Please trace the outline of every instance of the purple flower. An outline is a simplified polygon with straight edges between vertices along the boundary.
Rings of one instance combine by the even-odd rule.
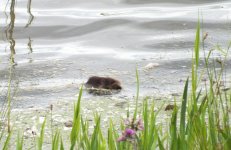
[[[130,120],[129,119],[128,117],[125,121],[124,119],[124,124],[126,125],[126,129],[123,131],[122,136],[117,139],[118,142],[123,141],[127,141],[125,140],[131,141],[135,140],[135,138],[136,132],[140,130],[140,131],[143,130],[144,130],[144,126],[141,118],[139,118],[139,119],[135,121],[134,119]]]
[[[135,133],[136,135],[136,131],[132,129],[129,129],[129,128],[125,130],[125,137],[130,137],[134,135]]]
[[[122,136],[117,139],[118,142],[125,141],[129,138],[133,138],[133,135],[137,134],[136,133],[136,131],[132,129],[129,128],[125,129],[125,130],[122,134]]]

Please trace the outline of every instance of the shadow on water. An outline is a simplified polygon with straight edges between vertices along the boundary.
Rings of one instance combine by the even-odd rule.
[[[84,25],[78,26],[71,25],[71,26],[62,25],[50,26],[34,26],[27,29],[27,33],[28,33],[34,38],[46,38],[50,39],[69,38],[73,37],[82,36],[93,33],[105,30],[111,29],[117,26],[122,26],[133,22],[133,21],[125,19],[104,19],[106,20],[101,20],[92,22]],[[23,35],[19,32],[17,32],[15,36],[18,39],[24,39],[25,37],[25,35]],[[19,31],[22,29],[19,27],[18,26],[17,31]]]
[[[176,20],[165,20],[161,19],[161,20],[152,21],[141,23],[137,23],[137,27],[142,28],[144,30],[164,30],[168,31],[183,30],[193,30],[195,27],[197,23],[196,21],[180,20],[174,21]],[[207,29],[222,29],[226,28],[226,24],[225,26],[223,22],[215,22],[211,23],[203,23],[203,27]]]
[[[28,22],[25,27],[26,27],[26,28],[30,26],[34,18],[33,14],[31,12],[31,0],[28,0],[27,7],[27,11],[30,16]],[[30,42],[30,39],[29,40]]]

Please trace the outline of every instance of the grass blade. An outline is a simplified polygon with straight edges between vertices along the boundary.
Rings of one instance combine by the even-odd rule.
[[[21,138],[19,133],[18,132],[17,141],[16,150],[22,150],[23,146],[23,135]]]
[[[56,132],[53,138],[52,139],[52,150],[58,150],[59,148],[59,141],[60,135],[59,131],[56,131]]]
[[[73,126],[71,132],[70,138],[71,142],[71,148],[69,149],[73,150],[75,146],[78,136],[80,132],[81,121],[80,110],[80,105],[82,94],[82,85],[79,92],[78,100],[76,104],[74,106],[74,111]]]
[[[185,139],[185,125],[186,121],[185,123],[186,109],[187,105],[188,89],[188,82],[189,78],[187,78],[187,80],[185,84],[183,96],[183,99],[181,108],[181,112],[180,125],[180,135],[182,139]]]
[[[12,132],[11,130],[10,134],[9,132],[6,140],[4,143],[3,149],[1,150],[8,150],[9,143],[11,138]]]
[[[62,137],[60,140],[61,144],[60,142],[60,150],[64,150],[64,147]]]
[[[177,135],[177,110],[176,106],[175,106],[172,114],[170,128],[171,141],[171,145],[170,149],[175,150],[177,150],[177,145],[178,141],[176,140],[178,140]]]
[[[194,46],[194,50],[196,63],[196,67],[200,66],[199,65],[199,57],[200,43],[200,23],[199,18],[198,16],[198,20],[197,27],[196,36]]]
[[[38,138],[38,150],[42,150],[42,147],[44,138],[45,126],[46,122],[46,118],[45,118],[42,125],[40,133],[40,136]]]
[[[159,135],[158,138],[158,145],[160,150],[165,150],[162,142],[160,139]]]
[[[139,85],[140,87],[139,79],[139,75],[137,67],[136,68],[136,81],[137,85],[136,96],[136,103],[134,115],[133,117],[135,121],[136,119],[138,106],[136,105],[138,105],[139,93]]]
[[[108,149],[111,150],[116,150],[117,149],[116,146],[116,141],[114,137],[114,126],[112,120],[110,120],[110,125],[108,131]]]

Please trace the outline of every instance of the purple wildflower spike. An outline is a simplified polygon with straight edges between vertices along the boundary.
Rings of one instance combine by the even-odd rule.
[[[128,117],[125,121],[124,119],[124,124],[126,125],[126,129],[123,132],[121,136],[122,137],[120,137],[116,140],[119,142],[123,141],[127,141],[127,140],[131,142],[132,141],[136,139],[136,135],[135,137],[137,131],[141,131],[144,130],[144,126],[141,118],[139,118],[139,119],[135,121],[134,119],[130,120],[129,119]]]
[[[129,129],[129,128],[125,130],[125,135],[126,137],[130,137],[134,135],[135,133],[136,135],[136,131],[132,129]]]
[[[136,131],[132,129],[128,128],[122,133],[122,136],[117,139],[118,142],[125,141],[129,138],[133,138],[133,135],[137,134],[136,133]]]

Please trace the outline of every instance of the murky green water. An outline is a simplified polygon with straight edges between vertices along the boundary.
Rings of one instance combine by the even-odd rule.
[[[217,43],[225,47],[231,38],[230,29],[231,31],[231,2],[219,0],[131,0],[74,0],[64,1],[58,0],[54,1],[50,0],[30,0],[6,1],[1,2],[0,19],[1,30],[0,51],[0,78],[2,93],[6,92],[6,88],[9,75],[7,74],[11,57],[14,64],[13,71],[13,85],[17,87],[16,100],[13,106],[26,108],[29,107],[46,106],[58,100],[73,98],[78,91],[78,87],[88,79],[88,77],[94,75],[115,77],[121,81],[124,88],[121,93],[113,96],[119,98],[132,98],[135,94],[135,67],[138,66],[140,74],[140,88],[141,95],[148,95],[153,96],[160,95],[168,95],[181,92],[186,78],[190,73],[190,64],[195,33],[196,24],[198,19],[198,9],[200,13],[200,19],[203,15],[203,32],[208,32],[208,38],[206,39],[205,48],[207,51]],[[145,66],[150,63],[154,63],[159,65],[151,69],[145,69]],[[230,72],[230,61],[228,61],[227,68],[227,72]],[[84,97],[95,98],[85,92]],[[4,93],[0,101],[4,101]]]

